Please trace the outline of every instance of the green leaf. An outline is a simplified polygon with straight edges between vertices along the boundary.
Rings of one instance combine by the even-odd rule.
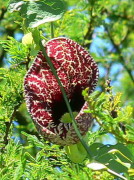
[[[8,10],[11,12],[18,11],[22,8],[21,7],[25,2],[24,1],[16,0],[11,0],[9,5]]]
[[[115,145],[114,144],[113,149],[115,149],[119,150],[122,154],[119,154],[118,152],[118,157],[123,161],[130,162],[131,159],[133,162],[134,158],[131,153],[129,149],[127,148],[129,147],[120,143],[119,143]]]
[[[124,145],[120,143],[119,143],[115,145],[104,145],[99,143],[95,143],[90,146],[90,150],[92,153],[95,159],[98,163],[101,163],[106,166],[110,169],[117,173],[127,172],[130,167],[131,167],[132,163],[132,156],[128,148]]]
[[[71,123],[72,121],[72,120],[69,113],[65,113],[61,118],[61,122],[66,123]],[[75,118],[77,116],[78,112],[73,112]]]
[[[108,168],[104,165],[100,163],[94,162],[93,162],[89,164],[88,163],[87,167],[93,170],[99,170],[106,169]]]
[[[112,174],[116,175],[116,176],[121,178],[122,179],[127,180],[125,177],[114,171],[110,169],[106,166],[103,164],[97,162],[93,162],[88,164],[87,163],[87,167],[93,170],[106,170]],[[118,166],[116,168],[120,167],[118,163]]]
[[[117,173],[123,173],[123,172],[127,173],[128,170],[129,169],[120,163],[114,160],[112,160],[108,162],[110,163],[107,165],[108,168],[116,172]]]
[[[24,156],[26,157],[31,161],[36,163],[36,161],[34,157],[32,157],[32,155],[27,152],[25,152]]]
[[[90,147],[90,149],[92,153],[92,154],[94,157],[98,156],[98,149],[99,151],[100,147],[105,146],[103,144],[99,143],[93,143]]]
[[[47,22],[50,22],[55,21],[61,18],[64,13],[66,9],[66,7],[64,1],[60,0],[44,0],[40,1],[29,1],[25,2],[19,1],[21,2],[16,1],[16,4],[13,0],[9,7],[9,9],[11,12],[16,11],[20,11],[21,16],[25,19],[25,25],[28,27],[33,28],[38,27],[38,26]]]
[[[28,134],[27,133],[22,131],[21,133],[26,136],[28,141],[32,143],[33,142],[37,147],[44,148],[44,144],[38,140],[38,138],[36,136]]]

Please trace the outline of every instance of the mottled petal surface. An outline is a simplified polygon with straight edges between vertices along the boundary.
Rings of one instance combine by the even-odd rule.
[[[59,86],[57,81],[50,68],[45,58],[41,52],[39,52],[32,65],[27,73],[25,77],[24,85],[25,95],[28,110],[32,117],[39,132],[43,135],[45,139],[57,144],[62,145],[68,145],[76,143],[78,140],[78,138],[73,127],[72,123],[64,123],[60,121],[60,119],[64,113],[68,112]],[[89,93],[91,93],[94,89],[98,80],[98,69],[97,65],[87,51],[77,43],[67,38],[59,37],[60,38],[55,38],[47,42],[44,47],[54,66],[61,82],[65,90],[71,106],[73,111],[77,111],[79,113],[76,117],[77,124],[82,135],[86,134],[92,122],[92,118],[90,114],[84,113],[84,109],[88,107],[82,96],[82,90],[88,87],[90,89]]]

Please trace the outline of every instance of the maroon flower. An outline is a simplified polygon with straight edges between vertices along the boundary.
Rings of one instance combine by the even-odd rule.
[[[56,79],[51,70],[45,58],[40,51],[37,56],[25,77],[24,86],[25,92],[25,96],[28,109],[34,121],[37,128],[44,137],[45,139],[57,144],[62,145],[68,145],[76,143],[79,140],[77,136],[73,127],[72,123],[64,123],[60,121],[60,119],[64,113],[68,112],[59,86]],[[51,40],[46,43],[44,47],[54,66],[61,82],[65,90],[71,106],[72,110],[79,112],[75,119],[79,128],[81,135],[85,135],[89,128],[91,124],[92,120],[91,115],[83,112],[88,106],[84,100],[82,94],[82,90],[89,87],[91,93],[94,89],[98,80],[98,70],[97,65],[87,51],[77,43],[69,39],[63,37],[59,37]]]

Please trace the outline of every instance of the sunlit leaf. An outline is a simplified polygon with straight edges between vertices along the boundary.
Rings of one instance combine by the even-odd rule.
[[[36,27],[47,22],[50,22],[55,21],[61,18],[64,13],[66,9],[66,6],[63,0],[54,0],[48,1],[50,0],[34,1],[19,1],[18,3],[18,0],[17,1],[13,0],[10,5],[9,8],[11,12],[16,11],[20,11],[21,16],[25,19],[25,25],[32,28]]]
[[[93,170],[97,170],[106,169],[108,168],[104,165],[103,164],[94,162],[94,163],[87,164],[87,167]]]

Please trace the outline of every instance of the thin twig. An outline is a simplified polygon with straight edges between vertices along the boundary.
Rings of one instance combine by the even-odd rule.
[[[25,61],[22,61],[19,63],[13,65],[8,69],[14,69],[20,66],[21,65],[25,65],[26,67],[27,72],[29,68],[29,66],[28,68],[29,63],[31,60],[30,53],[28,53],[26,60],[28,61],[23,60]]]
[[[21,61],[20,63],[12,65],[9,69],[15,69],[21,65],[26,65],[27,63],[27,61]]]
[[[27,56],[26,67],[27,72],[29,68],[28,66],[30,61],[31,61],[30,52],[30,50]]]

